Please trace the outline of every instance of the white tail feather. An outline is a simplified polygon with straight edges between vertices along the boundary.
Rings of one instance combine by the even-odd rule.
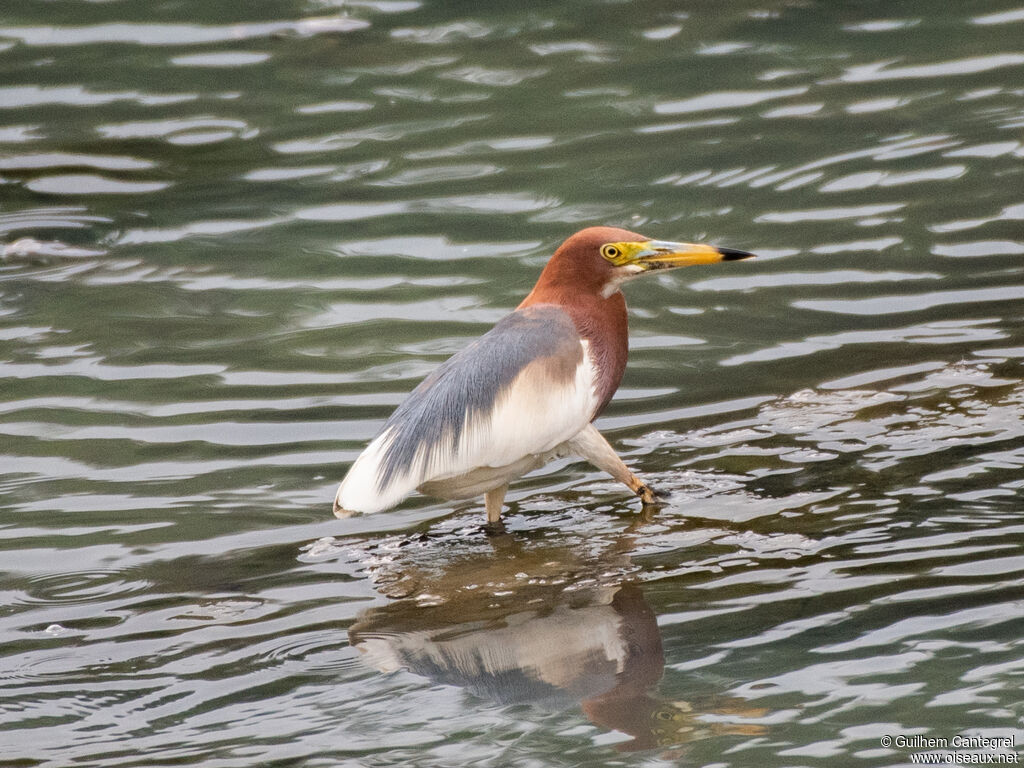
[[[542,457],[576,435],[589,424],[597,405],[595,389],[596,370],[589,356],[586,341],[581,341],[583,355],[574,377],[568,381],[552,381],[542,365],[525,367],[488,412],[467,415],[455,451],[444,449],[419,451],[405,472],[396,475],[381,486],[387,450],[396,433],[393,426],[374,439],[357,459],[338,489],[335,504],[336,514],[373,513],[395,506],[419,487],[428,484],[435,493],[447,487],[442,481],[467,475],[481,468],[509,468],[511,475],[503,479],[497,472],[494,488],[537,466],[537,462],[523,461],[531,457]],[[465,497],[455,492],[460,483],[452,483],[452,498]]]

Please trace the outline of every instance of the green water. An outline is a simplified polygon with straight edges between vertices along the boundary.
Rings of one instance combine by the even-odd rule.
[[[1013,2],[439,3],[416,0],[217,2],[3,2],[0,16],[0,765],[25,766],[757,766],[907,765],[921,749],[882,739],[1014,734],[1024,751],[1024,381],[1024,10]],[[711,242],[757,252],[759,260],[678,271],[627,286],[633,349],[623,386],[597,426],[669,503],[651,517],[609,479],[580,462],[560,461],[512,486],[506,536],[485,536],[480,502],[439,503],[416,496],[396,511],[338,521],[330,502],[345,469],[417,380],[520,302],[553,249],[574,230],[601,222],[664,239]]]

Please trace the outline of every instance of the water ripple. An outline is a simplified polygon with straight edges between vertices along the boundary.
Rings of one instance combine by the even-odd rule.
[[[127,43],[146,46],[180,46],[263,38],[289,33],[301,35],[348,32],[366,28],[370,23],[359,19],[337,16],[326,16],[273,22],[258,22],[222,25],[172,24],[147,22],[143,23],[118,23],[78,26],[0,27],[0,37],[14,39],[25,45],[42,47],[59,46],[85,46],[106,43]]]
[[[808,91],[808,87],[794,87],[796,88],[755,91],[745,91],[713,93],[679,101],[663,102],[655,106],[655,112],[659,114],[679,114],[710,111],[757,105],[770,100],[802,95]]]
[[[172,144],[181,145],[189,145],[206,144],[233,138],[253,138],[259,132],[240,120],[202,116],[187,118],[178,118],[130,122],[117,124],[99,125],[96,130],[105,138],[118,140],[137,139],[163,139]]]
[[[148,181],[127,181],[91,174],[65,174],[39,177],[24,183],[26,187],[34,192],[58,195],[105,195],[109,194],[128,195],[142,194],[164,190],[170,186],[171,182]]]
[[[198,95],[187,93],[176,93],[159,94],[136,91],[106,91],[92,90],[79,85],[41,87],[32,85],[25,86],[0,86],[0,109],[22,109],[47,105],[85,106],[94,107],[125,101],[135,102],[144,106],[162,106],[178,104],[196,100]]]
[[[891,66],[889,61],[849,67],[841,78],[845,82],[857,83],[919,78],[923,79],[950,76],[960,76],[978,73],[1006,67],[1015,67],[1024,64],[1024,54],[1006,53],[946,61],[926,65]]]
[[[966,290],[938,291],[908,295],[875,297],[868,299],[824,300],[808,300],[793,302],[794,307],[817,311],[859,315],[873,315],[917,312],[941,306],[977,303],[1006,302],[1018,300],[1024,293],[1024,286],[1001,286],[992,288],[981,288]]]
[[[452,8],[413,0],[320,0],[305,9],[271,1],[256,16],[231,4],[122,2],[14,5],[1,26],[0,135],[0,539],[0,704],[5,760],[36,765],[163,763],[458,766],[652,764],[807,766],[907,761],[909,752],[881,748],[879,735],[981,733],[1020,726],[1021,477],[1024,464],[1020,255],[1021,56],[1015,0],[997,0],[969,13],[954,5],[827,11],[813,4],[670,6],[654,3]],[[623,385],[597,424],[630,466],[664,496],[664,506],[643,511],[622,487],[584,462],[563,458],[511,486],[504,535],[485,534],[480,500],[446,503],[415,496],[391,513],[334,520],[329,501],[347,467],[419,379],[517,305],[566,234],[593,223],[621,226],[655,237],[719,243],[758,252],[759,259],[648,277],[626,286],[633,346]]]

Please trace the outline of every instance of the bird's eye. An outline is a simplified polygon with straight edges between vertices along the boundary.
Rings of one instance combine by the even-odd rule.
[[[604,245],[601,250],[601,253],[603,257],[609,260],[613,260],[619,257],[621,253],[619,249],[613,245]]]

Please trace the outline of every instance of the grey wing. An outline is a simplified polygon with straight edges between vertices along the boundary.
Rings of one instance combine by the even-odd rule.
[[[392,507],[423,483],[465,473],[481,467],[499,467],[549,450],[573,436],[589,422],[596,406],[592,370],[584,345],[568,315],[556,306],[537,305],[515,311],[480,338],[458,352],[420,383],[385,423],[384,428],[353,465],[339,489],[336,503],[346,510],[370,512]]]

